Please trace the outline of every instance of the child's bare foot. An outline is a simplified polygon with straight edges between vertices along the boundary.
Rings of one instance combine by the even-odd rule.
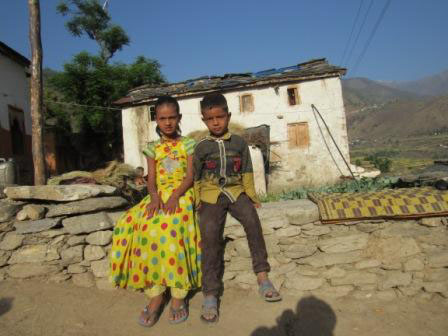
[[[152,327],[157,321],[159,317],[161,312],[161,308],[163,301],[163,294],[160,295],[152,298],[151,299],[149,303],[143,310],[140,315],[139,320],[139,324],[146,327]]]
[[[183,299],[178,299],[172,298],[172,304],[171,302],[169,321],[170,323],[175,324],[183,322],[188,318],[188,312],[187,307]]]
[[[257,273],[257,280],[259,287],[259,292],[265,301],[271,302],[280,301],[281,297],[278,291],[277,291],[268,277],[267,272],[259,272],[261,273]]]

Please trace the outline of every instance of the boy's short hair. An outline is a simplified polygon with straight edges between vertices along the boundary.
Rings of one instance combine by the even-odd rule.
[[[223,108],[228,114],[229,111],[226,98],[221,93],[215,92],[216,93],[211,93],[204,96],[200,103],[201,111],[201,113],[214,107],[219,107]]]

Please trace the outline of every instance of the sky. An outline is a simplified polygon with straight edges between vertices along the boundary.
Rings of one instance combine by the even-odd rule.
[[[138,55],[158,60],[162,66],[162,72],[170,83],[207,75],[222,75],[226,73],[251,72],[293,65],[315,58],[325,57],[331,64],[348,67],[347,77],[365,77],[376,80],[393,80],[402,81],[419,79],[448,69],[448,21],[446,15],[448,8],[448,0],[231,0],[221,1],[199,0],[184,1],[180,0],[110,0],[108,9],[114,23],[122,25],[132,41],[112,58],[112,62],[132,63]],[[98,46],[86,36],[76,37],[69,34],[64,25],[67,20],[55,11],[59,0],[41,0],[42,38],[44,53],[44,67],[60,70],[76,54],[84,50],[93,53],[98,53]],[[28,9],[26,0],[0,0],[0,40],[30,59]]]

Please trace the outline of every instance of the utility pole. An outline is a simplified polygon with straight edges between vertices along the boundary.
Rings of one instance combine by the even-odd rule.
[[[44,185],[46,181],[43,139],[43,98],[42,75],[42,48],[40,26],[41,26],[40,11],[40,5],[39,0],[28,0],[29,12],[29,35],[32,55],[31,68],[31,107],[32,129],[32,153],[34,169],[34,185]]]

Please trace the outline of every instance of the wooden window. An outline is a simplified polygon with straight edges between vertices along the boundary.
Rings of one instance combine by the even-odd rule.
[[[300,96],[298,95],[298,91],[297,87],[289,87],[291,88],[287,88],[288,102],[290,106],[296,105],[300,104]]]
[[[287,125],[288,138],[289,144],[289,148],[305,148],[309,147],[310,142],[308,122],[300,122],[298,123],[292,123]]]
[[[254,102],[252,94],[245,94],[240,96],[240,111],[243,112],[253,112],[254,110]]]
[[[150,121],[155,121],[156,118],[154,117],[156,117],[155,106],[153,105],[149,107],[150,119]]]

